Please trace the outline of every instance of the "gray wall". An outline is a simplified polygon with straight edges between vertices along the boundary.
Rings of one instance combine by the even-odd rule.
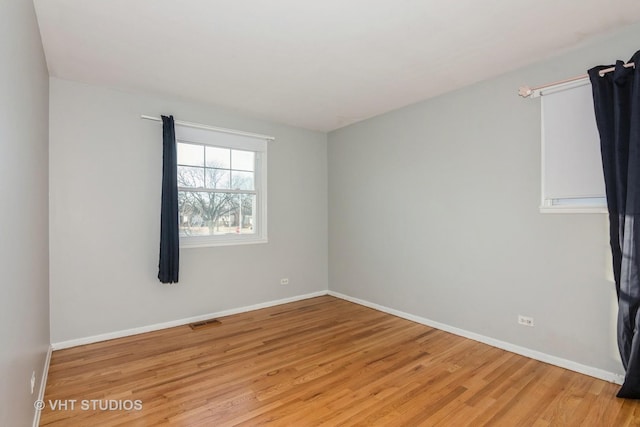
[[[21,0],[2,0],[0,5],[0,114],[0,198],[2,205],[0,212],[0,269],[2,276],[2,294],[0,304],[0,426],[30,426],[34,416],[33,403],[38,393],[49,340],[48,241],[48,187],[47,180],[48,158],[48,76],[32,2]],[[33,395],[29,392],[32,371],[36,371],[36,387]]]
[[[592,66],[630,57],[638,47],[639,25],[548,61],[329,133],[329,281],[331,290],[503,341],[615,373],[622,373],[615,343],[615,292],[610,273],[606,214],[540,214],[540,100],[521,99],[516,91],[523,84],[538,85],[582,74]],[[519,326],[516,321],[519,314],[535,317],[535,328]]]
[[[51,338],[53,343],[139,327],[321,291],[327,291],[327,200],[326,135],[252,119],[224,110],[141,94],[134,94],[51,78],[50,137]],[[139,119],[141,115],[173,114],[176,119],[270,135],[277,139],[268,146],[268,244],[181,249],[180,284],[164,285],[157,280],[161,167],[161,123]],[[288,286],[279,285],[284,276],[291,280]]]

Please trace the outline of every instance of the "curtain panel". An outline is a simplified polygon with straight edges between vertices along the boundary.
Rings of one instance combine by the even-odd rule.
[[[163,283],[177,283],[179,268],[179,240],[178,217],[177,159],[174,116],[162,116],[163,128],[163,162],[161,212],[160,249],[158,279]]]
[[[624,68],[624,61],[617,61],[614,71],[607,73],[601,77],[598,72],[612,65],[594,67],[588,72],[592,87],[596,121],[600,137],[603,168],[610,225],[610,243],[613,259],[613,265],[618,304],[617,337],[619,350],[626,373],[624,383],[616,396],[624,398],[640,399],[640,334],[638,334],[640,297],[640,117],[640,71],[637,67]],[[639,65],[640,50],[629,60]],[[639,228],[634,227],[637,221]]]

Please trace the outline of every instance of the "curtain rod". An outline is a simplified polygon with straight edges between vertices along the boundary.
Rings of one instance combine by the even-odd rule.
[[[211,126],[197,123],[175,120],[174,123],[178,125],[200,129],[209,130],[225,133],[263,139],[270,141],[274,141],[276,137],[264,135],[230,129]],[[157,117],[145,115],[141,115],[140,118],[143,119],[155,121],[162,121],[161,117]]]
[[[518,94],[522,97],[535,97],[540,96],[540,91],[544,89],[552,87],[557,86],[580,82],[589,78],[587,74],[582,75],[567,79],[531,88],[527,86],[523,86],[519,88]],[[599,71],[599,76],[602,77],[606,74],[615,70],[615,66],[613,66]],[[622,65],[626,68],[630,68],[636,65],[632,62]]]

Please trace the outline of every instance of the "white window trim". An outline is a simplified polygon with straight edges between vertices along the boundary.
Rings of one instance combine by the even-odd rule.
[[[272,137],[264,138],[259,138],[250,134],[240,132],[235,136],[221,143],[220,138],[223,133],[210,128],[189,126],[175,123],[176,142],[190,143],[202,145],[252,151],[256,153],[255,175],[256,179],[256,210],[259,215],[254,234],[231,234],[204,236],[180,236],[180,248],[195,248],[268,243],[267,200],[267,140],[272,140]]]

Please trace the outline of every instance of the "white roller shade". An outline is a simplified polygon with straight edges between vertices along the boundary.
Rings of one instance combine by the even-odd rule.
[[[599,135],[597,130],[590,83],[564,90],[544,92],[542,98],[542,207],[550,207],[575,203],[581,199],[586,201],[582,205],[605,206],[605,190],[600,151]]]

